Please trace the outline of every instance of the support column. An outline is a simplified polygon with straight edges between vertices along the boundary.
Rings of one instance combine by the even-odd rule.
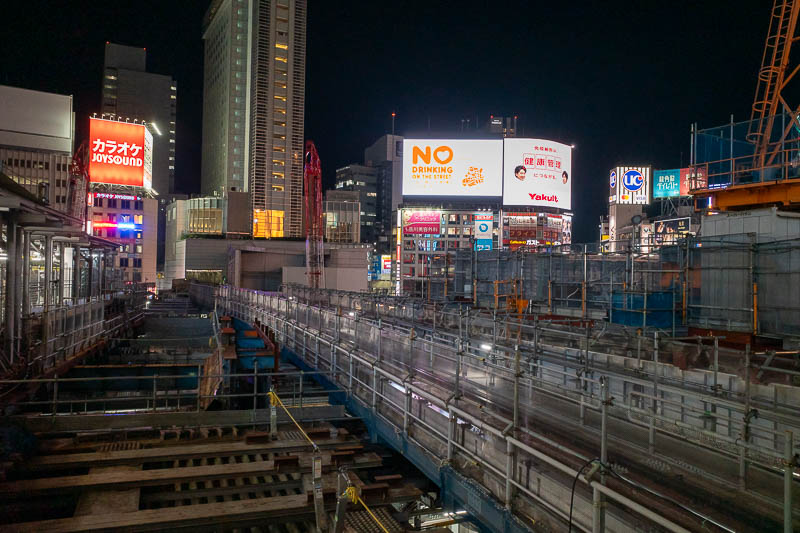
[[[784,524],[784,533],[792,533],[793,529],[792,524],[792,490],[793,474],[795,465],[793,449],[793,435],[792,431],[786,430],[784,439],[785,443],[784,464],[784,504],[783,508]]]
[[[49,343],[50,339],[50,309],[52,304],[51,299],[52,259],[53,251],[52,247],[53,243],[53,236],[48,234],[45,238],[45,270],[44,283],[45,287],[44,294],[44,303],[42,319],[42,343],[44,350],[43,355],[48,358],[51,354]]]
[[[9,212],[5,215],[7,243],[6,280],[5,308],[6,344],[5,349],[10,363],[15,363],[15,337],[17,316],[15,303],[17,292],[17,274],[16,270],[18,253],[16,214],[15,212]]]

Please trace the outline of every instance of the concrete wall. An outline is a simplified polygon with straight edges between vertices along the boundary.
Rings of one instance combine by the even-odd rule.
[[[366,267],[358,268],[335,267],[333,268],[326,268],[324,274],[325,284],[325,288],[338,290],[364,292],[368,291],[367,272]],[[307,285],[306,268],[303,266],[297,267],[289,266],[284,266],[282,269],[282,282]]]
[[[37,150],[72,153],[74,132],[74,119],[72,109],[72,96],[48,93],[0,85],[0,145]]]
[[[709,237],[753,233],[757,236],[757,242],[795,238],[800,234],[800,215],[795,213],[781,212],[776,207],[762,209],[757,209],[737,212],[721,213],[713,215],[704,215],[702,219],[701,232],[702,237]]]

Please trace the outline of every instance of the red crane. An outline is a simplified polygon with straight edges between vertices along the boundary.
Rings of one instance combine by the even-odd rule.
[[[308,286],[312,288],[324,288],[324,264],[322,196],[321,167],[320,160],[314,142],[308,139],[305,144],[304,187],[306,226],[306,270]]]

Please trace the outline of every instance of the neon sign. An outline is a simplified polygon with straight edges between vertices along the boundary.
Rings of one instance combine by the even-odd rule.
[[[102,221],[98,222],[93,222],[93,228],[113,228],[131,230],[137,230],[141,229],[141,224],[130,223],[124,222],[111,222]]]

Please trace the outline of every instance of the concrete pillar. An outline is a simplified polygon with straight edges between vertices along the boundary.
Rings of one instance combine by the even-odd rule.
[[[5,217],[7,241],[6,284],[5,305],[5,318],[6,332],[7,336],[5,349],[10,363],[15,361],[15,350],[16,314],[17,274],[16,270],[18,253],[17,250],[17,235],[16,212],[8,212]]]

